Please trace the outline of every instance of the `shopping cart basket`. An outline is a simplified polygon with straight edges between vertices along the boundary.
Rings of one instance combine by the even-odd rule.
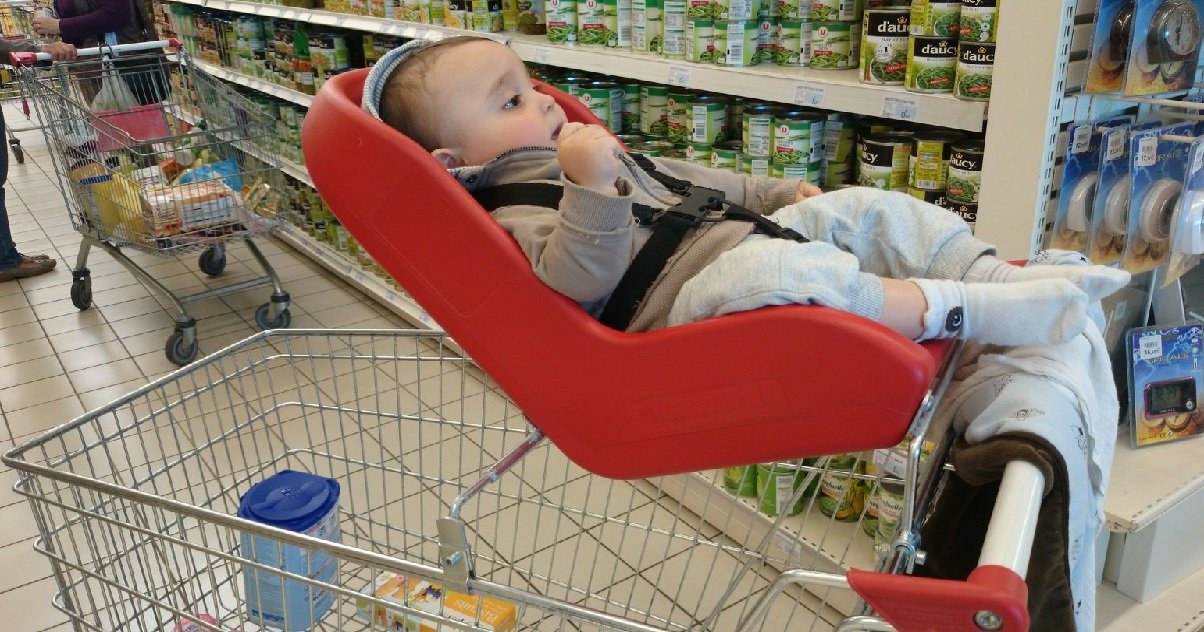
[[[824,514],[822,504],[854,502],[852,493],[892,484],[883,474],[830,460],[791,466],[794,477],[751,496],[734,496],[718,471],[623,482],[589,475],[546,442],[499,389],[437,331],[280,331],[260,332],[8,452],[3,461],[21,473],[17,490],[29,499],[39,528],[37,548],[49,558],[59,590],[54,602],[80,630],[159,632],[189,619],[206,631],[278,629],[339,631],[425,629],[654,630],[729,630],[896,629],[856,601],[849,584],[891,610],[899,629],[1021,630],[1025,621],[1023,594],[982,588],[989,576],[962,583],[893,575],[909,567],[908,550],[932,480],[940,473],[942,445],[925,461],[922,445],[948,435],[921,422],[904,450],[899,528],[878,530],[880,547],[864,531],[865,511],[846,512],[839,520]],[[338,528],[307,536],[240,517],[240,499],[249,489],[286,469],[336,480]],[[1035,508],[1008,506],[993,523],[982,564],[1003,563],[1023,575]],[[1000,503],[1019,476],[1009,468]],[[1041,490],[1040,473],[1020,485]],[[827,501],[807,494],[817,480]],[[268,624],[267,612],[287,613]]]
[[[0,97],[5,100],[19,99],[26,121],[26,125],[16,126],[12,125],[12,121],[6,121],[5,130],[9,146],[17,163],[24,163],[24,151],[17,133],[35,130],[39,127],[29,122],[31,112],[28,101],[16,78],[8,59],[0,59],[0,80]],[[5,40],[14,41],[37,39],[32,26],[32,20],[38,8],[35,0],[0,0],[0,29]]]
[[[273,117],[259,106],[194,66],[185,52],[170,57],[163,52],[174,40],[79,50],[80,60],[49,64],[47,54],[13,54],[23,89],[29,94],[46,137],[55,171],[74,228],[83,235],[73,275],[71,298],[77,309],[88,309],[92,302],[92,284],[87,262],[91,247],[102,248],[174,309],[175,329],[165,345],[167,358],[180,366],[192,361],[199,351],[195,324],[184,304],[268,284],[274,288],[269,301],[258,308],[254,319],[263,329],[290,325],[289,296],[252,238],[276,230],[282,222],[274,215],[282,184]],[[241,239],[266,274],[179,298],[122,251],[123,247],[170,257],[200,250],[199,270],[215,278],[226,266],[225,242]]]

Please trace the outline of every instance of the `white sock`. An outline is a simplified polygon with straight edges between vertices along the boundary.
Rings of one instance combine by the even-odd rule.
[[[1085,264],[1085,258],[1074,252],[1080,259],[1076,262],[1064,257],[1059,261],[1049,263],[1040,263],[1040,252],[1037,261],[1024,266],[1014,265],[990,255],[984,255],[975,260],[963,278],[967,283],[1010,283],[1059,278],[1066,279],[1073,283],[1085,292],[1090,302],[1095,302],[1115,292],[1128,284],[1131,276],[1129,272],[1106,266]]]
[[[1055,344],[1066,341],[1082,332],[1087,322],[1087,295],[1070,281],[1062,278],[1002,283],[969,283],[947,280],[909,279],[921,289],[927,301],[927,308],[923,316],[924,331],[917,340],[958,337],[985,343],[1010,346]]]

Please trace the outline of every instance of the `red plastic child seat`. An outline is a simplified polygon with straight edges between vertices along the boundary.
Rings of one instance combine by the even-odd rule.
[[[773,307],[635,335],[609,329],[540,281],[516,243],[430,155],[414,142],[361,110],[360,102],[367,69],[341,74],[326,83],[311,105],[302,134],[303,151],[314,183],[342,224],[504,391],[527,416],[567,457],[588,471],[610,478],[636,478],[893,446],[902,439],[949,345],[919,345],[872,321],[833,309],[811,306]],[[550,86],[540,87],[555,96],[572,121],[598,122],[577,100]]]

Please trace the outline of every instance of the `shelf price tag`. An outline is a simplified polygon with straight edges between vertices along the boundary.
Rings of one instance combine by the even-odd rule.
[[[883,100],[882,115],[883,117],[906,121],[916,121],[918,113],[918,102],[914,97],[903,95],[886,95]]]
[[[814,107],[822,107],[825,97],[825,88],[819,85],[803,84],[795,86],[794,101],[796,104]]]
[[[534,54],[534,62],[541,64],[548,64],[551,56],[551,50],[547,47],[537,47]]]
[[[670,66],[668,74],[668,84],[676,86],[685,87],[689,87],[691,70],[687,67],[679,66]]]
[[[1144,335],[1139,338],[1139,349],[1138,354],[1140,359],[1145,360],[1160,358],[1163,354],[1162,338],[1160,334],[1153,333]]]
[[[1138,142],[1138,151],[1134,165],[1140,167],[1149,167],[1157,164],[1158,137],[1153,136],[1142,137]]]

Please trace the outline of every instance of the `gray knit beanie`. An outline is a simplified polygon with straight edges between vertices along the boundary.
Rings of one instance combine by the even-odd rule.
[[[362,99],[362,107],[375,118],[381,119],[380,102],[385,85],[393,72],[409,54],[433,44],[434,40],[416,39],[390,51],[381,57],[372,67],[365,81]]]

